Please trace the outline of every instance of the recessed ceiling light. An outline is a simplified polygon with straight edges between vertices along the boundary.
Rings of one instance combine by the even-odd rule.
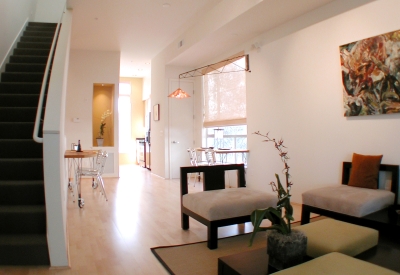
[[[165,8],[169,8],[171,5],[169,3],[165,3],[161,5],[163,6],[161,7]]]

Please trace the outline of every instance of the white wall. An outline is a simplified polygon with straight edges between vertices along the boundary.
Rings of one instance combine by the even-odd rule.
[[[151,92],[151,79],[150,77],[146,77],[144,78],[143,79],[143,83],[142,100],[144,101],[150,98]]]
[[[72,23],[72,16],[70,11],[66,11],[63,18],[61,31],[58,40],[52,68],[51,79],[49,84],[46,109],[43,130],[43,147],[44,169],[47,221],[47,235],[51,266],[65,267],[69,265],[68,258],[67,217],[67,176],[64,164],[64,153],[66,149],[64,128],[65,114],[65,103],[68,67],[70,44],[70,34]]]
[[[19,36],[20,31],[24,29],[25,24],[30,21],[33,21],[34,16],[37,2],[37,0],[0,0],[0,5],[0,65],[3,59],[7,58],[7,53],[12,46],[14,42]]]
[[[166,159],[168,157],[165,152],[167,147],[166,144],[168,135],[164,132],[168,126],[168,122],[165,118],[167,117],[168,113],[166,102],[167,98],[166,92],[165,73],[165,56],[161,53],[152,59],[151,82],[151,105],[160,104],[160,121],[154,121],[151,117],[151,169],[152,173],[164,178],[166,177],[167,166]]]
[[[118,110],[117,105],[119,82],[120,52],[101,51],[71,50],[70,56],[66,106],[65,127],[67,144],[76,143],[80,140],[84,151],[93,148],[92,143],[92,109],[93,87],[93,83],[105,83],[114,84],[115,88],[114,95],[114,111]],[[107,160],[105,171],[105,176],[118,176],[118,116],[114,114],[114,147],[104,147],[103,149],[113,154],[113,160]],[[108,172],[107,166],[112,164],[113,173]],[[79,118],[80,122],[75,124],[72,120],[74,118]]]
[[[54,23],[59,22],[59,20],[64,9],[66,5],[66,0],[36,0],[37,2],[37,7],[35,17],[35,22],[50,22]]]
[[[261,138],[250,133],[260,130],[262,133],[270,132],[271,137],[283,138],[290,156],[289,162],[293,183],[293,201],[301,203],[301,193],[307,190],[331,184],[339,184],[341,180],[341,166],[343,161],[351,161],[353,152],[364,154],[383,154],[382,164],[399,164],[400,147],[396,145],[400,137],[400,114],[347,118],[343,117],[342,86],[339,53],[339,45],[400,29],[400,22],[398,18],[399,0],[381,0],[357,8],[300,30],[264,45],[259,52],[254,51],[250,52],[251,73],[247,77],[248,131],[248,145],[250,152],[247,176],[248,187],[270,190],[269,182],[275,179],[273,173],[281,173],[283,165],[272,144],[263,143]],[[318,10],[300,18],[297,25],[324,11]],[[293,23],[291,28],[298,28]],[[263,37],[269,37],[267,32]]]

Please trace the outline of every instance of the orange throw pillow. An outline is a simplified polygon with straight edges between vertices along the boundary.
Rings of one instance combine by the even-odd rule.
[[[378,187],[379,168],[383,155],[378,155],[374,156],[370,155],[361,155],[353,153],[352,163],[352,167],[348,184],[349,186],[366,188],[373,189],[377,189]]]

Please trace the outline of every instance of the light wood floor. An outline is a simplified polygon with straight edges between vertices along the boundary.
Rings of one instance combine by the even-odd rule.
[[[81,210],[73,200],[72,192],[68,199],[68,225],[70,268],[54,269],[46,267],[0,267],[0,274],[16,274],[20,275],[43,274],[110,274],[114,275],[135,274],[168,274],[150,251],[151,247],[172,245],[202,241],[206,241],[206,227],[191,219],[189,230],[185,231],[180,228],[180,189],[178,180],[165,180],[152,174],[148,170],[135,165],[120,166],[120,178],[105,178],[108,201],[105,200],[99,189],[91,189],[91,179],[83,179],[82,194],[86,204]],[[219,229],[219,236],[224,237],[252,231],[252,224],[230,226]],[[198,182],[195,187],[190,183],[189,192],[200,191],[202,187]],[[300,220],[300,205],[294,205],[295,219]]]

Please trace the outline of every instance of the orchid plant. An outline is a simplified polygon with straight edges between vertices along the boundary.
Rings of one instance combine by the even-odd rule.
[[[109,110],[107,110],[102,114],[101,118],[100,125],[99,137],[97,138],[103,138],[104,133],[104,129],[106,126],[105,119],[111,115],[113,113]]]
[[[278,140],[270,138],[268,133],[264,135],[258,131],[254,133],[265,138],[264,142],[272,142],[278,151],[282,161],[284,164],[284,168],[282,172],[285,176],[286,184],[286,191],[281,182],[278,174],[275,174],[276,182],[270,182],[273,191],[277,193],[278,199],[276,207],[271,207],[264,209],[258,209],[253,211],[251,215],[251,221],[254,227],[254,229],[250,241],[250,247],[252,244],[256,233],[260,231],[275,230],[282,234],[286,235],[291,233],[291,221],[293,221],[293,208],[290,202],[290,193],[292,182],[290,181],[289,166],[287,162],[289,158],[282,139]],[[266,227],[262,227],[261,224],[264,219],[268,219],[273,225]]]

